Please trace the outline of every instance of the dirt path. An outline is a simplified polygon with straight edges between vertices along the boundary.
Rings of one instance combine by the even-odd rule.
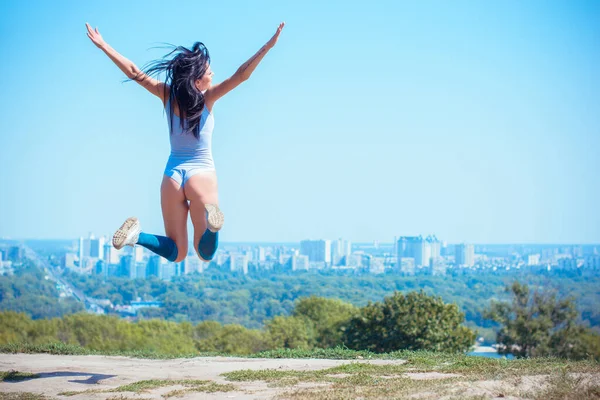
[[[101,356],[70,356],[39,354],[0,354],[0,372],[13,370],[40,374],[39,378],[16,382],[0,382],[0,392],[26,392],[42,394],[52,398],[93,399],[123,398],[140,399],[163,399],[162,395],[175,389],[182,389],[181,385],[151,390],[143,394],[125,393],[86,393],[71,397],[58,396],[58,392],[83,391],[90,389],[104,390],[144,380],[159,379],[183,379],[210,380],[220,384],[230,384],[220,374],[227,372],[247,369],[312,370],[325,369],[356,361],[377,364],[401,363],[404,361],[368,360],[286,359],[259,359],[216,357],[202,357],[186,359],[156,360]],[[211,393],[189,393],[177,398],[188,399],[269,399],[286,389],[268,387],[264,382],[232,382],[238,389],[234,391]]]

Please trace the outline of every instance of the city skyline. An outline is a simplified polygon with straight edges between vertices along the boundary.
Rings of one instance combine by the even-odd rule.
[[[160,102],[124,76],[86,37],[85,21],[98,28],[108,43],[140,67],[166,53],[161,43],[190,46],[196,39],[205,43],[210,52],[216,83],[226,78],[265,43],[283,19],[287,24],[277,44],[249,79],[215,105],[214,157],[219,179],[219,201],[226,218],[219,242],[298,242],[304,238],[348,238],[354,242],[389,241],[395,236],[433,232],[451,243],[600,243],[600,158],[596,155],[600,140],[600,56],[600,3],[559,1],[445,2],[382,1],[365,7],[364,2],[244,2],[199,4],[190,0],[179,2],[179,9],[201,9],[203,17],[182,14],[158,1],[144,1],[144,19],[139,18],[139,3],[109,4],[10,0],[0,3],[0,44],[10,56],[0,67],[9,95],[0,99],[0,237],[45,239],[79,237],[90,231],[112,234],[128,216],[138,216],[145,232],[164,234],[158,189],[169,151],[166,119]]]
[[[444,276],[449,273],[453,275],[471,273],[483,274],[514,273],[524,269],[531,273],[566,273],[595,274],[600,268],[600,246],[584,245],[564,246],[532,246],[496,248],[469,244],[448,244],[431,235],[399,237],[393,245],[360,245],[341,238],[334,240],[305,240],[293,245],[222,245],[213,261],[204,262],[192,251],[180,262],[171,262],[139,246],[115,250],[105,238],[88,237],[79,239],[76,244],[46,247],[41,241],[34,245],[48,256],[46,263],[82,274],[123,277],[130,279],[155,277],[168,281],[177,276],[203,272],[208,268],[223,268],[246,275],[251,272],[316,271],[349,270],[359,273],[380,274],[388,273],[407,276],[422,275]],[[0,241],[0,268],[4,273],[13,274],[13,261],[19,262],[24,256],[38,258],[28,244]]]

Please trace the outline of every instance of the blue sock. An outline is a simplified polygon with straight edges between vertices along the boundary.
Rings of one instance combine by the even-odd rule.
[[[216,252],[218,245],[218,232],[213,232],[208,229],[207,228],[205,232],[199,241],[198,250],[200,255],[203,259],[208,261],[212,259]]]
[[[163,257],[172,262],[176,261],[178,254],[178,250],[176,244],[173,240],[168,237],[144,233],[145,232],[141,232],[138,239],[137,244],[138,244]]]

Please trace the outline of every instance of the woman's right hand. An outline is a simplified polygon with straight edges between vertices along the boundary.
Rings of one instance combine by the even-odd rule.
[[[102,49],[106,44],[106,43],[99,32],[97,27],[95,30],[88,24],[90,23],[86,23],[87,33],[87,35],[90,39],[98,48]]]

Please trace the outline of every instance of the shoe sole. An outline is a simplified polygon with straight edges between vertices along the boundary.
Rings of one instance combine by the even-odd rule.
[[[130,217],[123,223],[121,227],[117,230],[113,236],[112,241],[114,247],[119,250],[124,246],[129,234],[134,227],[139,223],[137,217]]]
[[[224,214],[220,210],[218,206],[213,204],[205,204],[205,208],[208,214],[207,219],[208,225],[208,229],[214,232],[218,232],[222,227],[224,223]]]

